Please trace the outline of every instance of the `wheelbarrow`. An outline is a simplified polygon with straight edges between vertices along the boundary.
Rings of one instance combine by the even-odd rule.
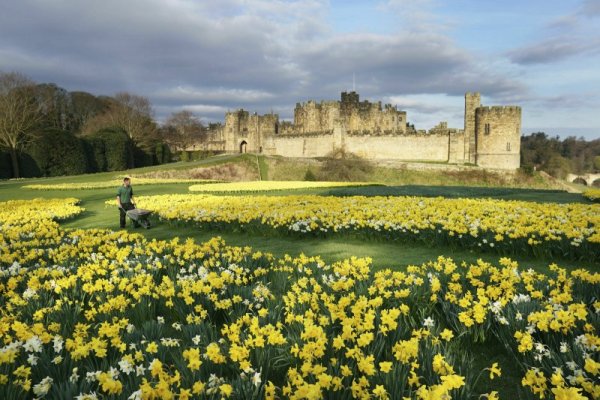
[[[151,225],[149,217],[152,213],[152,211],[144,209],[135,208],[126,211],[126,215],[134,222],[134,226],[138,224],[147,229],[149,229]]]

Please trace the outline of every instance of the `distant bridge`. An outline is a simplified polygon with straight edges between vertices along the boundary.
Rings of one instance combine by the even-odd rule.
[[[591,186],[600,187],[600,174],[595,174],[590,173],[586,174],[568,174],[566,178],[568,182],[582,184],[587,186]]]

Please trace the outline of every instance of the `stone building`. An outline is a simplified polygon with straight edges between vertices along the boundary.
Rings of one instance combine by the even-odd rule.
[[[444,121],[428,131],[416,130],[407,123],[407,113],[389,104],[383,105],[379,102],[360,101],[357,92],[342,92],[340,101],[309,101],[295,106],[293,123],[279,120],[278,114],[257,115],[241,109],[226,114],[224,124],[210,133],[209,139],[204,145],[204,149],[234,153],[252,152],[290,157],[322,157],[336,149],[342,148],[368,159],[391,159],[416,162],[437,162],[455,164],[469,164],[491,169],[517,170],[520,163],[521,109],[516,106],[504,106],[482,107],[479,93],[465,93],[464,129],[450,129]]]

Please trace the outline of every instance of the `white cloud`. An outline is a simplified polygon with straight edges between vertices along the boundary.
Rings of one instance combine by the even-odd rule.
[[[558,62],[579,56],[600,54],[600,38],[595,20],[600,14],[600,0],[584,0],[578,8],[571,13],[551,19],[540,33],[539,39],[529,44],[517,47],[507,53],[508,57],[515,63],[524,65],[533,64],[545,64]]]
[[[114,0],[100,2],[23,0],[9,3],[0,15],[0,55],[0,69],[17,69],[40,81],[53,82],[70,90],[87,90],[99,94],[110,94],[124,90],[151,97],[159,117],[178,108],[189,107],[211,119],[223,118],[223,110],[244,107],[254,111],[289,110],[281,113],[282,118],[290,118],[295,101],[337,99],[340,91],[351,88],[352,74],[356,75],[357,87],[362,97],[375,101],[391,96],[426,93],[460,96],[467,90],[479,90],[491,95],[523,91],[523,85],[513,77],[505,77],[487,69],[456,42],[437,30],[422,29],[430,22],[437,24],[436,2],[424,0],[387,2],[383,5],[399,15],[399,26],[405,27],[391,34],[360,33],[345,35],[333,33],[326,18],[330,7],[328,1],[240,0],[224,0],[217,2],[178,0],[130,0],[126,2]],[[404,19],[412,23],[402,25]]]

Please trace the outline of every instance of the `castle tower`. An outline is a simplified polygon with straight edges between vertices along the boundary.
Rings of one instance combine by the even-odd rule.
[[[517,106],[495,106],[493,107],[480,107],[476,109],[475,122],[476,144],[476,164],[481,167],[488,168],[514,170],[520,167],[521,114],[521,108]]]
[[[225,121],[223,130],[224,130],[223,134],[225,141],[225,151],[231,153],[236,152],[236,137],[238,133],[240,124],[240,111],[230,112],[225,113]]]
[[[479,108],[481,104],[481,97],[479,92],[472,93],[468,92],[465,95],[464,131],[464,162],[467,163],[476,164],[476,148],[475,121],[475,116],[477,108]]]

